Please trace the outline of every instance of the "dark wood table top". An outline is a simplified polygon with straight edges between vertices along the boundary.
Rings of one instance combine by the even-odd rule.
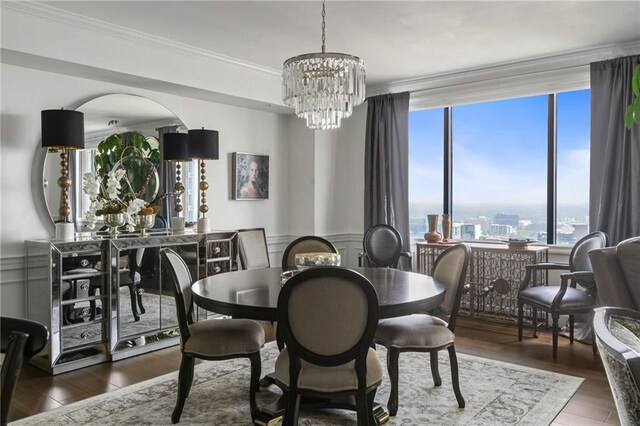
[[[235,271],[211,276],[195,282],[192,287],[194,302],[199,306],[210,311],[238,318],[277,321],[277,303],[281,285],[281,275],[282,269],[278,267],[261,269]],[[427,311],[435,308],[441,304],[444,298],[445,285],[426,275],[386,268],[352,268],[370,280],[377,291],[379,302],[379,318],[389,318]]]

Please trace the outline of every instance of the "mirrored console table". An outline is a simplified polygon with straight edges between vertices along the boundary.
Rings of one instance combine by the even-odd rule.
[[[224,231],[201,234],[192,233],[172,234],[170,230],[156,230],[146,237],[133,234],[121,234],[117,238],[95,233],[79,233],[73,241],[42,240],[26,242],[26,314],[28,318],[45,324],[50,331],[50,340],[43,352],[33,358],[33,363],[51,374],[57,374],[105,361],[121,359],[180,343],[173,291],[162,267],[159,254],[161,248],[168,247],[180,254],[188,266],[194,280],[204,276],[230,271],[234,268],[235,250],[235,231]],[[210,313],[199,312],[198,316],[202,318]]]

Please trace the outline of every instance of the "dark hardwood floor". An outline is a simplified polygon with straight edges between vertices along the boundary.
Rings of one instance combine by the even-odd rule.
[[[516,326],[461,317],[457,328],[456,347],[459,352],[581,377],[586,379],[573,397],[554,421],[553,425],[617,425],[619,422],[610,390],[602,365],[598,357],[593,355],[591,346],[579,343],[570,344],[567,338],[560,338],[558,359],[554,363],[551,353],[551,337],[549,332],[542,331],[539,338],[530,337],[531,333],[526,333],[522,343],[518,342]],[[54,376],[45,373],[32,366],[27,366],[20,377],[11,408],[10,420],[15,420],[59,407],[77,401],[136,383],[177,370],[180,362],[180,353],[178,345],[170,348],[111,363],[105,363]],[[264,323],[268,340],[274,340],[274,330],[270,323]]]

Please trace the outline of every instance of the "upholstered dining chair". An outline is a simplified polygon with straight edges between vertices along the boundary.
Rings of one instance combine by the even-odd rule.
[[[49,333],[46,327],[38,322],[10,317],[0,317],[0,352],[5,355],[1,369],[0,402],[0,426],[6,426],[13,393],[22,367],[36,354],[42,350],[48,341]]]
[[[598,347],[614,399],[620,422],[623,426],[640,425],[640,311],[628,309],[611,307],[603,307],[595,310],[594,321],[594,330]]]
[[[383,345],[387,350],[387,364],[391,387],[390,394],[387,407],[391,416],[396,416],[398,409],[399,368],[398,364],[400,352],[429,352],[432,376],[436,386],[440,386],[442,382],[439,374],[438,363],[438,352],[444,349],[448,350],[450,360],[453,389],[460,409],[465,407],[465,401],[460,391],[457,359],[454,343],[456,323],[468,267],[471,256],[471,250],[466,244],[459,244],[443,251],[435,261],[432,272],[432,277],[446,286],[445,298],[435,313],[440,315],[417,314],[401,317],[379,320],[374,342]],[[440,316],[446,317],[447,321],[443,320]]]
[[[349,269],[336,267],[315,267],[300,272],[285,283],[278,297],[278,329],[287,347],[279,353],[274,371],[276,383],[282,388],[287,405],[283,421],[284,426],[297,425],[301,396],[324,397],[355,395],[358,425],[376,425],[372,409],[376,391],[382,380],[382,365],[375,350],[371,348],[376,327],[378,314],[378,297],[373,285],[362,275]]]
[[[365,259],[369,266],[376,267],[386,267],[397,268],[400,257],[406,257],[408,260],[408,269],[411,270],[411,253],[402,251],[403,240],[400,234],[394,227],[384,224],[378,224],[368,229],[363,239],[363,252],[359,253],[358,258],[360,268],[364,266],[363,261]]]
[[[265,232],[264,228],[255,228],[251,229],[241,229],[237,231],[238,248],[238,252],[242,269],[251,269],[266,268],[270,267],[270,262]]]
[[[295,255],[299,253],[338,253],[338,251],[332,243],[322,237],[314,236],[303,236],[291,242],[284,251],[282,259],[282,269],[285,271],[296,269],[295,260]]]
[[[569,264],[557,263],[543,263],[527,265],[525,277],[519,288],[518,297],[518,340],[522,341],[525,304],[532,306],[533,314],[534,336],[537,329],[537,309],[552,314],[552,335],[553,359],[557,359],[559,327],[558,323],[560,315],[569,315],[569,322],[570,342],[573,343],[574,337],[574,315],[579,314],[590,314],[595,306],[596,287],[588,252],[592,250],[606,247],[608,239],[605,233],[597,231],[585,236],[576,242],[569,254]],[[534,273],[538,271],[550,271],[548,270],[569,271],[561,274],[561,286],[552,286],[546,285],[529,287]],[[584,288],[584,292],[576,287],[577,283]]]
[[[589,257],[592,263],[597,290],[596,306],[610,306],[626,308],[640,311],[640,286],[636,284],[640,276],[640,237],[633,237],[620,242],[617,246],[589,251]]]
[[[256,321],[245,319],[214,319],[194,321],[194,313],[191,289],[192,280],[188,267],[184,261],[177,253],[170,249],[166,248],[160,250],[163,264],[173,285],[176,308],[180,333],[180,339],[182,358],[179,373],[177,402],[171,417],[173,423],[179,422],[184,405],[193,381],[195,358],[210,360],[222,360],[234,358],[249,358],[251,366],[251,376],[249,390],[249,400],[252,420],[254,420],[258,410],[255,395],[258,389],[261,369],[261,362],[260,351],[265,341],[264,329]]]

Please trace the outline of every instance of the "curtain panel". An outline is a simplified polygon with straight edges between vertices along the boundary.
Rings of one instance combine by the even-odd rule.
[[[364,225],[366,231],[372,226],[379,224],[386,224],[392,226],[398,230],[403,240],[403,251],[409,251],[410,246],[409,233],[408,200],[408,134],[409,92],[381,95],[368,98],[368,106],[366,126],[365,153]]]
[[[590,221],[591,229],[600,230],[608,234],[610,243],[614,245],[627,238],[640,235],[640,126],[634,125],[630,130],[623,125],[626,108],[632,101],[631,79],[634,66],[640,63],[640,54],[591,64],[591,133],[590,156]]]

